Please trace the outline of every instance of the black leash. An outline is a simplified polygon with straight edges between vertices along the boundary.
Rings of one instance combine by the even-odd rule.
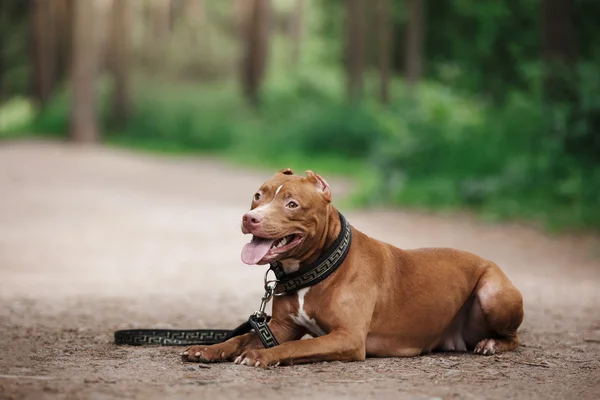
[[[262,298],[259,310],[252,314],[248,320],[233,330],[213,329],[180,330],[162,329],[143,329],[119,330],[114,333],[114,342],[118,345],[131,345],[135,346],[150,345],[176,346],[205,345],[217,344],[254,330],[265,348],[275,347],[279,344],[268,325],[270,318],[265,312],[266,306],[274,295],[281,295],[314,285],[322,281],[332,274],[343,262],[349,251],[352,237],[351,226],[342,214],[338,212],[341,224],[340,233],[333,244],[313,263],[291,274],[286,274],[281,263],[277,261],[271,264],[265,275],[264,282],[265,293]],[[269,270],[275,273],[276,280],[268,280]],[[275,290],[280,287],[284,290],[280,293],[275,294]]]
[[[203,345],[209,345],[223,342],[233,337],[242,335],[249,332],[253,329],[261,330],[263,323],[266,327],[270,317],[265,321],[258,321],[253,314],[248,320],[233,330],[215,329],[180,330],[160,329],[143,329],[121,330],[115,332],[114,337],[115,344],[122,345],[142,346],[149,345],[176,346]],[[271,345],[268,342],[270,348],[278,344]]]

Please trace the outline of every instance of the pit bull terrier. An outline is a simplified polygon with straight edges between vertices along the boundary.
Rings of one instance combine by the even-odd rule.
[[[250,366],[263,367],[321,361],[358,361],[368,357],[407,357],[435,351],[473,351],[477,354],[490,355],[513,350],[518,346],[517,332],[524,315],[521,294],[495,263],[468,252],[447,248],[430,248],[403,250],[370,237],[351,227],[352,240],[344,260],[333,273],[315,285],[273,298],[272,317],[269,326],[280,345],[265,349],[254,332],[211,346],[192,346],[182,353],[183,360],[201,362],[228,361]],[[254,235],[242,251],[242,262],[261,265],[279,261],[285,273],[295,273],[318,258],[340,236],[341,226],[340,216],[333,205],[330,187],[324,179],[310,170],[305,177],[296,175],[289,169],[284,169],[263,184],[252,197],[251,210],[242,217],[242,233]],[[301,340],[307,334],[313,338]]]

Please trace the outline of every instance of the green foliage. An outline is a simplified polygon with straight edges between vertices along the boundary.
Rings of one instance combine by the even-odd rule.
[[[231,146],[233,138],[233,128],[226,117],[228,110],[223,108],[223,102],[213,98],[200,101],[190,92],[183,92],[178,99],[165,94],[163,87],[153,87],[142,92],[140,97],[136,102],[137,111],[125,129],[117,134],[111,134],[111,138],[137,141],[151,140],[157,144],[167,145],[171,143],[181,148],[196,151],[207,151],[222,150]]]
[[[383,173],[379,189],[388,193],[385,201],[421,207],[446,208],[470,207],[493,219],[506,218],[522,218],[545,223],[548,228],[568,227],[582,229],[600,226],[600,166],[587,166],[569,153],[561,137],[547,137],[547,110],[543,109],[539,99],[515,92],[508,98],[505,107],[487,107],[447,100],[442,91],[434,90],[435,96],[420,96],[399,106],[402,123],[392,124],[386,142],[382,143],[376,158]],[[458,106],[463,112],[456,112]]]
[[[256,164],[273,169],[287,167],[353,176],[361,181],[360,190],[352,199],[353,205],[395,204],[421,208],[454,209],[467,206],[490,219],[518,218],[543,222],[550,228],[600,228],[600,167],[586,165],[568,153],[563,136],[548,137],[545,133],[550,123],[562,128],[567,115],[550,119],[539,98],[520,92],[513,92],[502,107],[491,106],[434,83],[423,84],[414,96],[401,96],[387,108],[373,102],[350,105],[343,101],[341,86],[332,84],[326,73],[313,78],[303,77],[283,86],[276,78],[267,86],[262,107],[258,112],[247,108],[233,87],[165,85],[143,86],[136,101],[136,112],[124,130],[107,134],[108,142],[163,152],[216,152],[239,164]],[[38,117],[33,129],[46,132],[65,132],[67,125],[67,100],[65,95],[56,98]],[[586,109],[596,109],[596,99],[589,86],[581,96]],[[403,93],[402,85],[397,85],[396,92]]]
[[[526,69],[539,60],[540,48],[539,0],[515,0],[496,2],[483,2],[475,0],[450,0],[428,7],[426,26],[435,28],[427,31],[426,58],[429,66],[428,75],[447,84],[465,91],[491,97],[495,100],[503,100],[510,91],[506,88],[527,88],[531,85]]]
[[[171,42],[159,44],[148,40],[138,55],[139,70],[154,76],[136,84],[135,113],[121,131],[110,131],[106,111],[101,111],[100,122],[107,130],[107,142],[155,151],[219,153],[237,164],[256,164],[276,170],[283,167],[354,176],[360,180],[359,191],[351,200],[354,205],[365,206],[388,204],[434,209],[469,208],[490,219],[516,218],[542,222],[549,228],[600,228],[600,75],[598,70],[600,2],[577,0],[575,6],[578,40],[576,61],[557,80],[558,96],[549,95],[543,78],[552,75],[541,59],[540,0],[511,0],[500,2],[465,0],[428,1],[425,14],[424,78],[412,95],[407,94],[399,78],[392,79],[392,104],[384,107],[374,100],[377,80],[375,45],[369,47],[364,100],[353,104],[346,103],[342,63],[345,44],[344,3],[331,0],[322,0],[309,6],[301,59],[294,66],[290,61],[290,41],[281,30],[271,36],[270,62],[258,109],[249,109],[240,94],[234,74],[238,51],[229,3],[216,3],[204,33],[211,38],[192,46],[190,25],[178,27]],[[67,95],[59,93],[27,129],[31,131],[59,134],[67,133],[69,108]],[[392,2],[395,30],[394,58],[397,72],[402,72],[406,2]],[[274,16],[274,26],[280,26],[292,2],[281,0]],[[377,24],[368,23],[369,45],[377,38]],[[108,109],[106,91],[103,92],[102,110]],[[369,12],[370,23],[376,14]]]
[[[68,131],[69,105],[67,94],[64,92],[59,92],[54,97],[44,108],[45,109],[39,111],[29,127],[27,128],[32,132],[45,134],[55,136],[66,135]]]
[[[0,106],[0,138],[12,136],[18,132],[22,132],[23,128],[28,125],[28,124],[34,116],[34,110],[32,104],[27,99],[20,97],[16,97],[1,105]]]

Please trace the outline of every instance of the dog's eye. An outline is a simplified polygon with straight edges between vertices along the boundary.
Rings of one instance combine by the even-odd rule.
[[[286,206],[289,208],[294,209],[298,207],[298,204],[296,202],[290,201],[292,202],[289,202]]]
[[[254,196],[254,200],[256,201],[260,200],[261,196],[260,193],[256,193]]]

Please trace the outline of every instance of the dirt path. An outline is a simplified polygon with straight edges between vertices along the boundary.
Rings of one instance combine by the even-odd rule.
[[[596,239],[552,238],[527,228],[509,225],[490,226],[462,217],[437,217],[390,211],[345,212],[350,221],[364,232],[402,247],[451,246],[475,252],[500,264],[525,296],[526,316],[521,332],[522,345],[517,352],[485,358],[468,354],[431,355],[407,359],[370,359],[363,363],[327,363],[262,370],[229,364],[217,364],[204,368],[179,362],[180,348],[134,348],[111,345],[113,330],[131,327],[234,327],[256,308],[259,299],[263,269],[244,266],[238,258],[245,239],[239,231],[239,219],[253,192],[272,172],[247,172],[210,159],[195,160],[148,156],[110,149],[82,149],[60,144],[40,142],[0,143],[0,382],[0,398],[84,398],[103,399],[120,398],[261,399],[368,398],[389,399],[554,398],[600,399],[600,244]],[[334,196],[345,190],[346,185],[333,180]]]

